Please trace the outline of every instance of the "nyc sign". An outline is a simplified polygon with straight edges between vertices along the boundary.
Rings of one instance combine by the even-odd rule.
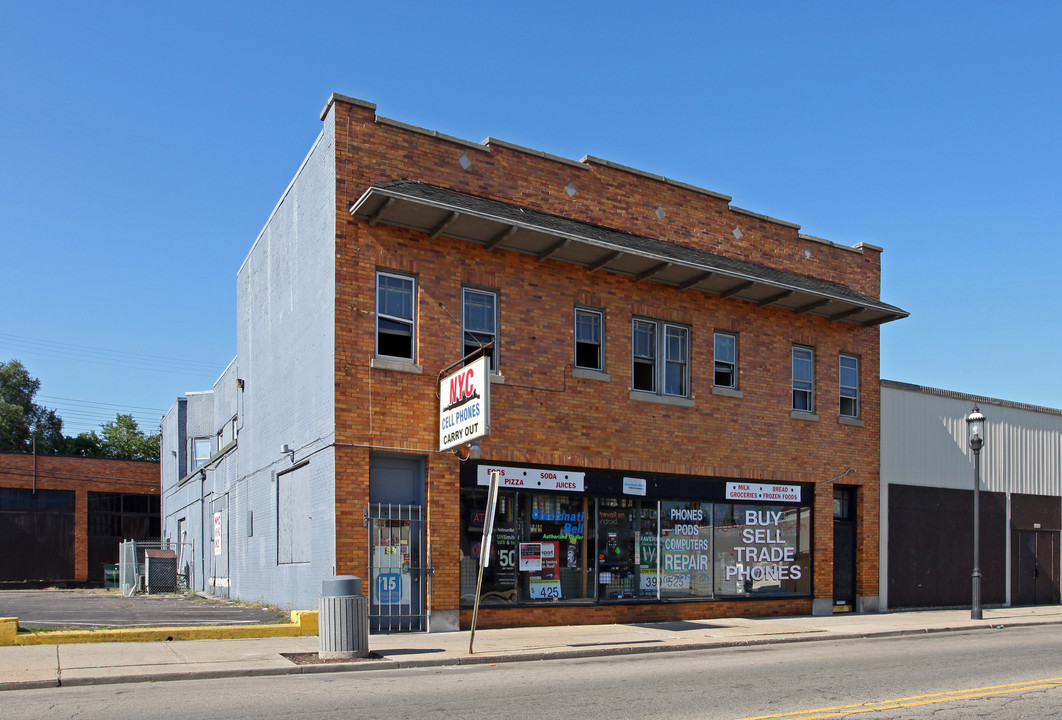
[[[439,449],[443,450],[462,445],[489,434],[489,381],[488,358],[484,356],[466,366],[441,379],[439,389],[440,410],[439,415]]]

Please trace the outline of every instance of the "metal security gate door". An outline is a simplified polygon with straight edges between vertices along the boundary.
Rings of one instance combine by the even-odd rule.
[[[369,623],[371,632],[421,631],[426,628],[425,602],[427,577],[425,566],[425,529],[424,508],[418,505],[401,505],[374,503],[368,509],[370,582]]]

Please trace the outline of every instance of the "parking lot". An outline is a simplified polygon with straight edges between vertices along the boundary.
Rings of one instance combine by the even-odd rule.
[[[2,590],[0,594],[0,617],[17,617],[21,628],[157,627],[200,625],[236,625],[288,621],[290,612],[203,598],[195,595],[140,595],[126,598],[115,590]]]

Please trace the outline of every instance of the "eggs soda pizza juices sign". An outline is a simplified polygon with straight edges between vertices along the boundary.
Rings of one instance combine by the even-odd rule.
[[[439,451],[462,445],[489,434],[489,383],[488,358],[484,356],[441,379],[439,389],[440,410],[439,415]]]

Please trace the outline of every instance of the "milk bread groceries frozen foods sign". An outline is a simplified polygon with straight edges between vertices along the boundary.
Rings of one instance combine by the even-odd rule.
[[[468,443],[489,434],[489,381],[488,358],[484,356],[441,379],[439,387],[440,410],[439,414],[440,450],[445,450]]]

